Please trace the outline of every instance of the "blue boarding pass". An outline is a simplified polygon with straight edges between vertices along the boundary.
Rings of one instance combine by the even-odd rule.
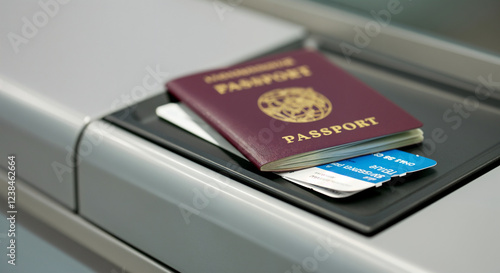
[[[414,172],[435,166],[437,164],[434,160],[402,151],[393,149],[386,151],[368,155],[357,157],[336,162],[319,166],[317,168],[333,172],[375,184],[387,181],[396,176],[402,176],[408,173]]]
[[[283,178],[300,183],[305,186],[309,185],[312,189],[332,190],[338,193],[343,192],[342,196],[331,196],[334,197],[345,197],[369,188],[379,186],[388,181],[393,177],[401,176],[435,166],[437,164],[434,160],[395,149],[368,155],[348,159],[293,172],[282,174]]]

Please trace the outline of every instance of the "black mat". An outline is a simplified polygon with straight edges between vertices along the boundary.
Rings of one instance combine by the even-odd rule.
[[[430,82],[392,71],[387,71],[381,74],[378,67],[367,67],[359,71],[346,67],[350,72],[406,110],[423,122],[426,140],[423,144],[401,149],[406,151],[426,156],[439,162],[436,167],[393,180],[378,188],[368,190],[345,199],[332,199],[287,181],[274,174],[260,172],[251,164],[155,116],[155,108],[166,103],[171,99],[166,95],[160,95],[107,116],[104,119],[114,124],[198,163],[252,187],[325,218],[367,235],[372,235],[376,233],[465,184],[492,168],[499,165],[500,153],[500,104],[490,99],[482,99],[473,93]]]

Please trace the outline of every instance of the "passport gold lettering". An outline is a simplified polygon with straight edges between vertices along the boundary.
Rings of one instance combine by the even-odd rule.
[[[357,120],[353,122],[360,128],[366,127],[367,126],[371,126],[368,124],[363,120]]]
[[[351,131],[349,130],[353,130],[356,129],[356,125],[352,123],[348,122],[349,123],[344,123],[342,126],[343,129]]]
[[[248,66],[232,70],[209,75],[205,76],[204,79],[205,83],[210,84],[221,81],[224,81],[236,78],[248,76],[255,74],[277,69],[281,69],[286,67],[290,67],[295,65],[295,60],[290,57],[285,57],[285,58],[278,60]]]
[[[242,90],[242,87],[234,82],[230,82],[229,85],[229,92],[232,92],[238,90]]]
[[[320,131],[322,134],[323,135],[330,135],[332,134],[332,130],[331,132],[328,128],[321,128]]]
[[[324,136],[332,135],[333,133],[337,134],[341,133],[345,131],[351,131],[359,128],[363,128],[377,125],[380,123],[375,120],[375,117],[368,117],[368,118],[352,121],[354,122],[347,122],[343,124],[339,125],[334,125],[327,128],[321,128],[318,130],[312,130],[305,134],[298,133],[297,135],[291,135],[283,136],[282,139],[286,141],[287,144],[293,143],[297,141],[303,141],[308,140],[312,138],[318,138]]]
[[[304,65],[293,68],[291,68],[284,70],[278,70],[271,73],[266,73],[250,77],[251,78],[241,78],[236,81],[232,81],[225,83],[219,83],[212,86],[219,94],[223,95],[225,94],[248,89],[265,85],[269,85],[275,82],[281,82],[303,78],[312,76],[312,73],[310,69],[307,65]],[[205,80],[207,82],[206,77]]]
[[[321,137],[321,133],[320,133],[316,130],[312,130],[308,132],[310,133],[309,134],[314,138],[316,138]]]
[[[302,75],[307,76],[307,77],[312,75],[311,71],[309,70],[308,66],[304,65],[299,67],[298,66],[299,71]]]
[[[312,138],[310,137],[308,137],[304,135],[300,134],[296,135],[298,136],[298,141],[307,140]]]
[[[375,121],[375,117],[371,117],[364,119],[370,121],[372,125],[375,125],[379,123]]]
[[[341,131],[341,126],[337,125],[333,126],[330,126],[331,129],[336,133],[340,133]]]
[[[250,79],[252,83],[252,86],[262,86],[263,84],[263,80],[259,78],[255,77],[253,77]]]

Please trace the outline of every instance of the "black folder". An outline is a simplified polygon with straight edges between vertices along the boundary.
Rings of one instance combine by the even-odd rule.
[[[347,66],[347,70],[423,122],[425,141],[421,144],[403,148],[404,151],[421,154],[438,162],[436,167],[391,180],[380,187],[371,189],[344,199],[333,199],[285,180],[275,174],[261,172],[250,163],[214,145],[207,142],[156,116],[155,108],[172,100],[166,93],[154,97],[106,116],[105,120],[204,166],[238,181],[303,209],[366,235],[372,235],[435,201],[463,185],[472,181],[482,174],[499,165],[500,159],[500,102],[476,93],[441,84],[410,75],[366,64],[355,66]]]

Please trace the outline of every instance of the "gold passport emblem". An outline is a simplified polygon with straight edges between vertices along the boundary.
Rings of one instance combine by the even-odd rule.
[[[275,89],[262,94],[258,99],[258,105],[261,111],[271,117],[282,121],[296,123],[306,123],[320,120],[328,116],[332,109],[332,105],[328,98],[320,93],[315,91],[310,87],[306,88],[298,87],[290,87],[292,88]]]

